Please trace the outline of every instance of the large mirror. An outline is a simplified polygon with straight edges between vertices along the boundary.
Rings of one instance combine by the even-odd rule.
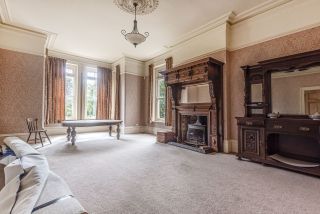
[[[262,83],[253,83],[255,84],[251,84],[251,103],[259,103],[263,102],[263,98],[262,96],[263,92]]]
[[[201,84],[197,85],[189,85],[182,88],[181,95],[181,103],[209,103],[212,101],[210,100],[209,85],[207,84]]]
[[[320,65],[306,70],[289,72],[288,71],[278,72],[273,72],[271,75],[271,87],[272,109],[273,112],[278,112],[281,114],[305,114],[309,115],[318,112],[320,113]]]

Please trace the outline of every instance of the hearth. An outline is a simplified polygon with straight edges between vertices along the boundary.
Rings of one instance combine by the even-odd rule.
[[[178,146],[184,148],[199,152],[206,154],[214,151],[211,146],[210,142],[208,140],[208,115],[203,114],[199,116],[199,111],[194,113],[198,113],[198,116],[197,114],[193,115],[187,114],[180,114],[179,118],[180,118],[179,128],[180,132],[179,137],[176,142],[170,142],[170,144]]]

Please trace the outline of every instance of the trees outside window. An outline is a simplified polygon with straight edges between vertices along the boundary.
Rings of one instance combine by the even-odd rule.
[[[85,86],[86,84],[85,91],[85,119],[96,119],[97,98],[97,68],[88,67],[86,70],[85,81]]]
[[[156,69],[155,72],[155,113],[155,120],[158,121],[164,121],[165,117],[165,101],[166,89],[164,79],[162,75],[158,72],[162,70],[160,69]]]
[[[76,94],[77,88],[77,75],[78,69],[77,65],[68,63],[67,62],[65,76],[66,74],[65,81],[65,116],[66,120],[70,120],[78,118],[77,117],[77,92]]]

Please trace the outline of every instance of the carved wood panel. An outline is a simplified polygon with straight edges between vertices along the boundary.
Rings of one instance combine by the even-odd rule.
[[[260,129],[249,129],[243,128],[242,131],[242,140],[243,144],[241,145],[242,147],[242,152],[244,153],[248,153],[260,156]]]

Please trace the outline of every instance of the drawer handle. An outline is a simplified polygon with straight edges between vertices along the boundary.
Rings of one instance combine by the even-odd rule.
[[[253,122],[249,121],[246,121],[246,125],[253,125]]]
[[[274,125],[273,128],[276,129],[281,129],[284,128],[280,125]]]
[[[306,132],[310,131],[310,128],[308,127],[299,127],[299,130],[302,131]]]

